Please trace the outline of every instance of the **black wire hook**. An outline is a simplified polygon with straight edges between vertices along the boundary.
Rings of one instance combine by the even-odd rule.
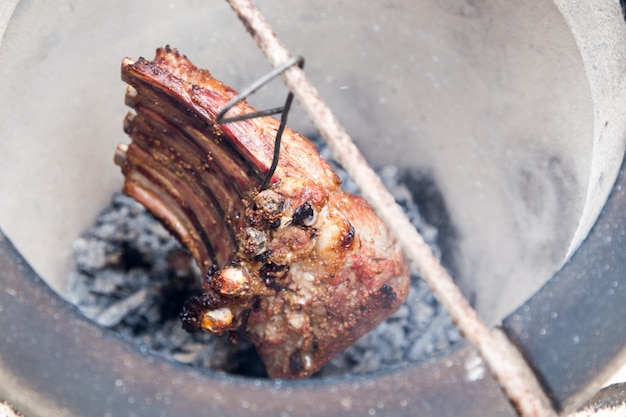
[[[228,111],[237,104],[292,66],[296,64],[302,69],[305,63],[303,56],[294,56],[280,66],[276,68],[260,78],[236,96],[231,99],[217,115],[215,121],[216,124],[224,124],[260,117],[268,116],[281,113],[280,123],[276,134],[272,164],[262,185],[260,190],[265,190],[269,185],[271,179],[277,167],[279,159],[282,134],[286,126],[288,114],[290,110],[293,99],[293,93],[289,90],[284,106],[236,116],[228,118],[225,116]]]

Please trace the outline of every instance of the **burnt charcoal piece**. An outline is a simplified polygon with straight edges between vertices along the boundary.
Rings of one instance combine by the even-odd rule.
[[[186,327],[221,334],[229,331],[248,339],[255,345],[271,378],[297,378],[311,376],[330,360],[397,310],[407,295],[410,281],[408,267],[385,226],[363,198],[341,191],[339,179],[308,139],[287,128],[282,137],[281,158],[267,190],[259,190],[272,161],[274,140],[279,122],[272,117],[256,118],[223,125],[215,125],[215,116],[236,93],[212,77],[208,71],[198,69],[174,49],[167,47],[158,50],[154,61],[123,59],[122,79],[129,84],[125,102],[135,111],[126,117],[124,127],[133,142],[118,147],[115,159],[125,175],[123,191],[143,204],[187,247],[207,279],[203,282],[203,294],[190,300],[183,314]],[[256,111],[243,101],[229,112],[229,117]]]

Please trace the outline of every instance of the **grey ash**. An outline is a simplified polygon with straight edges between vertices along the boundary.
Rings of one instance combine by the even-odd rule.
[[[263,366],[252,345],[244,341],[235,343],[227,337],[201,333],[191,334],[183,330],[179,316],[185,301],[200,292],[201,276],[191,257],[169,233],[139,203],[121,194],[114,194],[110,203],[100,214],[91,228],[73,243],[74,268],[70,276],[67,297],[89,318],[135,344],[142,351],[149,351],[186,365],[222,372],[259,377],[266,376]],[[395,365],[418,361],[447,352],[460,337],[458,330],[424,283],[413,272],[409,297],[396,313],[326,365],[317,375],[328,376],[371,373]],[[440,255],[438,229],[426,222],[413,198],[415,194],[408,187],[396,167],[385,167],[378,171],[385,184],[405,210],[410,219],[436,253]],[[356,187],[341,168],[334,162],[327,148],[320,144],[322,156],[329,161],[344,183],[345,191],[356,192]],[[289,360],[297,367],[297,357]]]

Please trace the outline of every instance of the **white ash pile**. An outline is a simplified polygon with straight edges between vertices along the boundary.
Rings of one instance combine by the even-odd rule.
[[[132,199],[121,194],[115,194],[110,204],[98,217],[93,227],[74,243],[75,268],[71,275],[68,297],[86,316],[133,342],[143,351],[151,351],[183,364],[223,372],[253,376],[265,376],[263,366],[252,345],[246,342],[232,343],[227,338],[204,333],[188,334],[182,328],[178,315],[185,300],[200,290],[201,277],[191,257],[143,207]],[[394,365],[422,360],[446,352],[460,337],[458,331],[424,283],[413,273],[409,297],[397,312],[347,350],[333,359],[319,374],[323,376],[370,373]],[[424,220],[407,185],[402,183],[396,167],[385,167],[379,173],[385,184],[405,210],[410,219],[436,253],[440,254],[437,229]],[[321,155],[327,159],[344,182],[343,187],[346,191],[357,192],[356,188],[343,170],[334,164],[328,150],[322,146]]]

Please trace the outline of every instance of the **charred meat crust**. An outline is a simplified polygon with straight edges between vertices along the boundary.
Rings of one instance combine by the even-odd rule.
[[[135,111],[126,117],[123,127],[131,139],[131,145],[119,145],[115,159],[126,177],[124,191],[144,204],[186,245],[206,276],[202,295],[189,299],[181,316],[184,328],[190,331],[201,330],[247,337],[254,343],[271,378],[297,378],[311,376],[336,354],[345,349],[396,310],[407,295],[409,279],[406,263],[382,222],[362,198],[341,191],[339,179],[306,138],[288,128],[284,131],[279,164],[267,190],[259,191],[261,183],[270,166],[278,121],[270,116],[222,125],[215,125],[215,115],[236,93],[199,68],[173,48],[160,48],[153,61],[123,59],[122,79],[129,84],[125,102]],[[256,111],[243,101],[232,109],[229,116]]]

